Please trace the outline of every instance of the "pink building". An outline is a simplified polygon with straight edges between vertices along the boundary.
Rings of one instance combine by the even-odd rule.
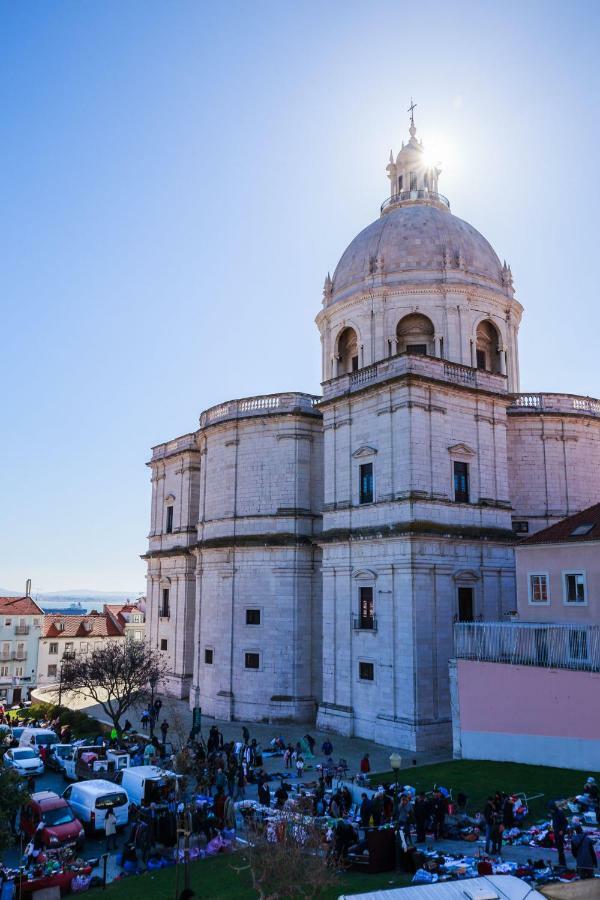
[[[453,722],[454,753],[456,757],[524,762],[598,771],[600,766],[600,503],[538,532],[521,542],[516,551],[517,607],[513,622],[460,623],[455,626],[455,658],[450,664]]]

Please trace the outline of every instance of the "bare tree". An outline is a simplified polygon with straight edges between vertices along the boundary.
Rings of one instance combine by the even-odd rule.
[[[92,651],[65,661],[62,671],[62,689],[90,697],[100,705],[118,731],[122,717],[133,707],[147,698],[150,684],[156,685],[165,675],[165,665],[161,656],[146,643],[140,641],[124,640],[98,643]]]
[[[285,811],[269,822],[264,830],[260,829],[252,830],[248,835],[249,843],[240,853],[240,857],[245,860],[246,866],[235,867],[238,872],[249,870],[253,886],[260,900],[282,900],[286,898],[315,898],[339,883],[335,867],[328,863],[328,848],[324,841],[323,831],[307,818]]]

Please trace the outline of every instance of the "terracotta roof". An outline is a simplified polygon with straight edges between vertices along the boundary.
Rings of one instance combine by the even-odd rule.
[[[119,637],[123,635],[123,629],[107,614],[94,611],[86,615],[56,615],[48,614],[44,615],[43,637],[47,638],[54,637],[80,637],[84,638],[99,637]],[[92,627],[86,628],[86,623]]]
[[[32,598],[24,596],[25,597],[0,597],[0,615],[11,615],[26,616],[30,615],[37,616],[43,615],[43,611]]]
[[[595,541],[600,541],[600,503],[599,503],[571,516],[528,537],[521,541],[520,545],[559,543],[575,543]],[[579,533],[574,534],[575,530]]]

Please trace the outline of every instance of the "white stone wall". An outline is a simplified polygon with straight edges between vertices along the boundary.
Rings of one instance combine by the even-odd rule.
[[[533,533],[563,518],[600,501],[600,417],[572,411],[563,413],[529,409],[512,409],[508,416],[507,446],[510,492],[514,518],[529,522],[529,533]]]
[[[39,639],[38,664],[38,675],[37,684],[41,687],[59,683],[60,677],[60,666],[65,650],[71,648],[76,654],[91,652],[100,644],[110,641],[120,642],[125,640],[124,636],[107,637],[90,634],[83,636],[52,637]],[[50,644],[58,644],[58,653],[50,654]],[[48,668],[52,665],[56,665],[56,675],[48,675]]]
[[[38,653],[44,613],[40,610],[39,615],[24,616],[9,614],[0,614],[0,698],[9,704],[13,703],[14,692],[17,687],[21,691],[21,699],[26,699],[30,690],[36,686],[38,673]],[[20,633],[25,628],[26,634]]]

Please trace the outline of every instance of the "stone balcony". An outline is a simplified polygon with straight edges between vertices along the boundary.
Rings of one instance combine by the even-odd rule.
[[[200,414],[200,427],[205,428],[211,425],[225,421],[258,416],[300,413],[315,415],[321,415],[314,407],[322,398],[312,395],[295,392],[288,392],[279,394],[263,395],[229,401],[212,407]]]
[[[338,376],[324,383],[323,401],[340,395],[353,393],[370,386],[403,376],[413,375],[495,393],[507,393],[507,376],[474,368],[435,357],[403,353],[385,359],[351,373]]]
[[[593,398],[570,394],[550,393],[522,393],[514,395],[508,410],[510,414],[529,414],[552,413],[578,415],[583,414],[600,419],[600,400]]]
[[[189,433],[162,444],[158,445],[152,448],[152,458],[149,465],[158,460],[164,459],[175,454],[185,451],[197,451],[196,441],[196,437],[194,433]]]

